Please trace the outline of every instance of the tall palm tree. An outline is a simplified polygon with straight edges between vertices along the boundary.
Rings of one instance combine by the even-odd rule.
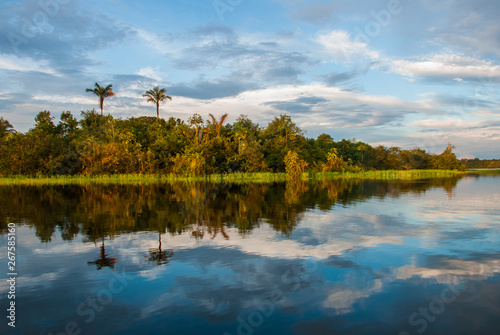
[[[209,115],[210,116],[212,120],[212,124],[213,124],[217,132],[217,137],[220,137],[220,132],[222,128],[223,124],[227,118],[228,117],[228,113],[226,113],[220,117],[220,119],[218,122],[217,120],[210,112]]]
[[[166,95],[167,91],[165,88],[160,89],[159,87],[155,87],[151,90],[146,91],[146,94],[143,94],[143,97],[147,97],[148,98],[147,102],[152,102],[156,104],[157,110],[157,118],[159,118],[159,108],[160,102],[162,102],[166,100],[167,99],[172,100],[172,97]]]
[[[99,97],[99,101],[101,110],[101,115],[103,115],[103,107],[104,99],[108,97],[115,96],[115,94],[112,89],[112,85],[109,85],[105,87],[101,86],[97,83],[95,83],[95,85],[94,89],[87,88],[85,92],[91,92]]]

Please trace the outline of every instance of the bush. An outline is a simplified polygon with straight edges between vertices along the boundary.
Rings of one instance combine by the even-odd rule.
[[[299,179],[302,174],[302,173],[306,172],[307,167],[308,163],[303,160],[299,157],[298,153],[295,152],[290,150],[287,154],[284,159],[286,174],[287,174],[287,178],[294,179]]]
[[[322,164],[321,167],[321,171],[324,172],[345,172],[348,168],[350,164],[347,162],[343,160],[343,157],[338,155],[338,152],[336,148],[332,148],[327,155],[327,162]]]

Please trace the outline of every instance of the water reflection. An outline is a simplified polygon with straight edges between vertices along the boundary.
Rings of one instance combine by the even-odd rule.
[[[245,235],[265,222],[285,236],[289,236],[300,222],[306,210],[316,208],[327,211],[338,205],[344,206],[353,205],[371,198],[396,198],[406,194],[420,194],[435,188],[444,189],[450,196],[459,179],[458,177],[415,182],[401,182],[349,181],[337,180],[333,181],[257,184],[231,184],[185,183],[137,185],[36,186],[13,186],[0,188],[0,200],[9,206],[2,206],[0,214],[2,233],[6,232],[8,222],[22,222],[36,229],[36,235],[44,242],[50,242],[56,232],[60,232],[62,238],[69,242],[82,232],[88,241],[96,242],[106,237],[112,238],[118,234],[145,230],[180,234],[189,233],[194,239],[215,238],[219,233],[226,239],[230,238],[226,231],[226,227],[237,227],[240,234]]]
[[[151,248],[149,249],[149,253],[146,257],[147,257],[149,262],[157,263],[155,264],[157,265],[161,265],[169,263],[171,258],[173,257],[174,253],[172,249],[163,250],[162,248],[161,233],[159,233],[158,242],[158,248]]]
[[[100,256],[97,260],[89,262],[88,261],[89,266],[90,264],[94,264],[97,266],[97,270],[100,270],[105,267],[109,267],[113,269],[116,262],[117,262],[117,258],[108,257],[108,256],[105,251],[104,236],[102,239],[102,245],[100,248]]]
[[[500,297],[500,228],[499,224],[500,178],[467,178],[415,182],[331,181],[291,184],[184,184],[135,186],[9,187],[0,189],[2,222],[18,222],[20,282],[18,301],[24,310],[19,315],[19,334],[60,334],[69,322],[74,322],[83,334],[232,334],[420,334],[496,334],[500,324],[498,305]],[[88,301],[100,302],[91,321]],[[0,284],[0,293],[6,292],[6,284]],[[3,323],[0,332],[8,331]]]

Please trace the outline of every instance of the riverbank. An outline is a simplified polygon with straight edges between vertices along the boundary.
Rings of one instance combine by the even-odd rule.
[[[202,176],[152,175],[131,174],[121,175],[72,176],[31,177],[23,176],[17,176],[0,178],[0,185],[53,185],[76,184],[119,184],[142,183],[197,182],[231,182],[236,183],[255,182],[259,183],[278,182],[282,182],[287,180],[287,175],[284,173],[237,173],[233,174],[222,174]],[[385,171],[370,171],[355,173],[345,172],[347,173],[305,173],[301,176],[301,180],[324,180],[347,179],[386,180],[417,180],[461,176],[468,173],[478,174],[493,173],[500,173],[500,171],[468,171],[442,170],[408,170],[402,171],[389,170]]]

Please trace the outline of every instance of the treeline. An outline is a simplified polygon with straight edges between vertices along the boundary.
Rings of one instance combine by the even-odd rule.
[[[451,144],[440,154],[432,154],[422,149],[403,150],[397,147],[372,146],[354,139],[335,141],[330,135],[322,134],[315,139],[307,137],[288,115],[277,116],[264,128],[242,115],[233,124],[225,124],[227,113],[219,119],[210,114],[210,120],[204,120],[199,114],[195,114],[186,121],[176,118],[164,119],[149,117],[130,118],[125,120],[101,115],[94,110],[81,113],[81,119],[77,120],[70,112],[63,112],[58,123],[54,124],[54,118],[49,111],[40,112],[35,118],[35,126],[26,133],[17,132],[7,120],[0,118],[0,176],[23,175],[29,176],[118,174],[157,174],[198,175],[240,172],[280,172],[297,173],[309,171],[330,172],[373,170],[436,169],[463,170],[464,166],[456,157]]]
[[[500,169],[500,160],[498,159],[485,160],[481,160],[477,158],[473,159],[463,159],[462,162],[466,167],[468,169]]]

